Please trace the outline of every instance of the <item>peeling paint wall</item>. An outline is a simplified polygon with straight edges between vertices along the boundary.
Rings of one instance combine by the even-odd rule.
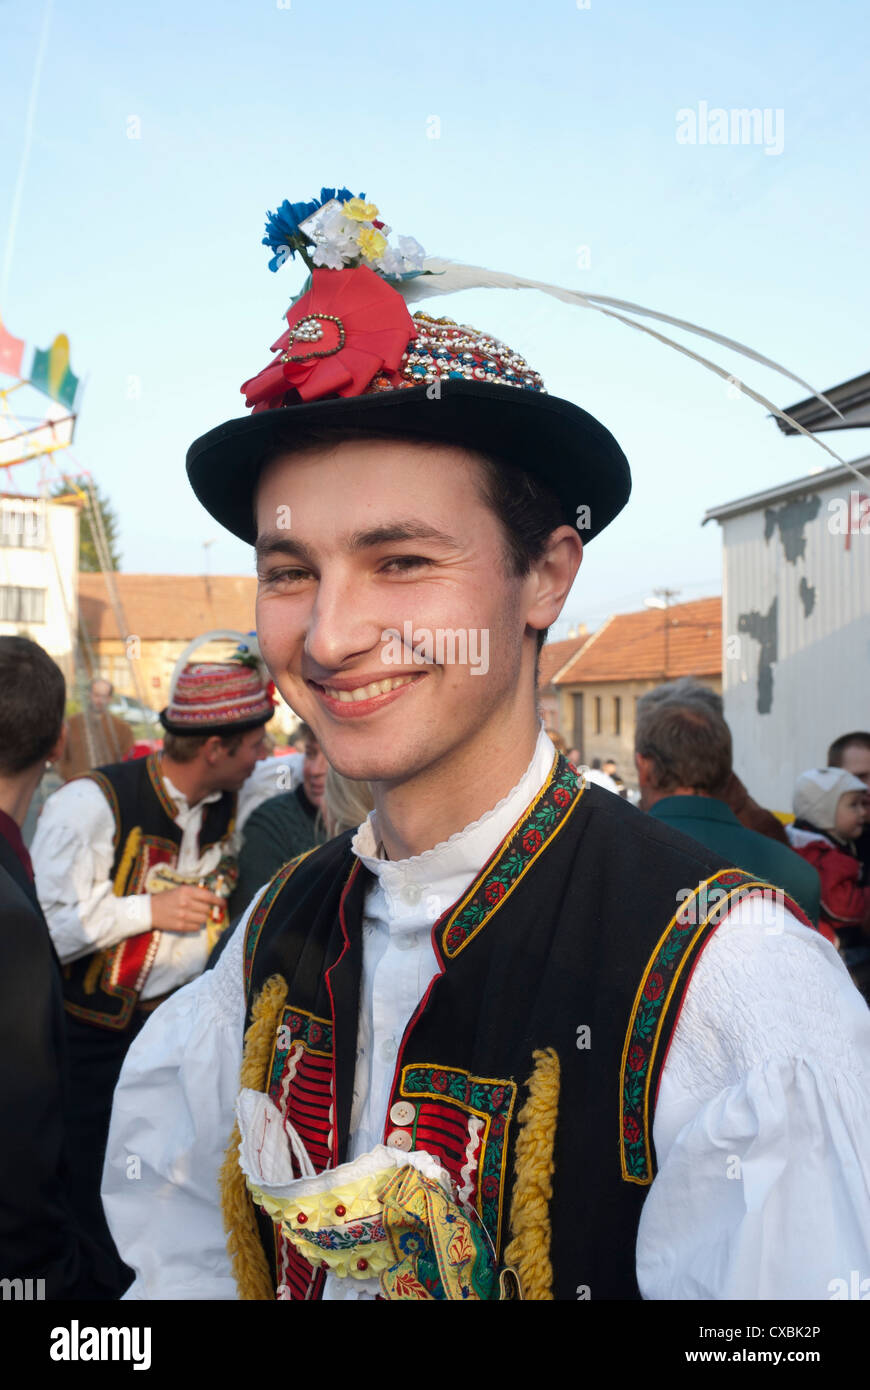
[[[762,508],[723,521],[723,695],[734,742],[736,769],[755,797],[774,809],[790,811],[795,778],[808,767],[823,764],[830,740],[849,729],[870,727],[870,522],[860,530],[861,510],[849,504],[850,484],[813,490],[811,478],[805,494],[775,507]],[[852,516],[850,532],[844,533],[843,516]]]

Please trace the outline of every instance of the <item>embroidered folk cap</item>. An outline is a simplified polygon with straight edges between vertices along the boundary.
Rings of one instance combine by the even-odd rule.
[[[481,330],[420,312],[410,315],[406,301],[423,297],[436,277],[416,240],[400,237],[394,250],[374,205],[343,190],[323,189],[320,203],[284,205],[269,219],[265,241],[274,251],[272,270],[298,252],[311,270],[308,283],[287,314],[287,329],[273,345],[274,360],[242,386],[251,414],[218,426],[193,443],[187,455],[187,472],[195,494],[213,517],[234,534],[252,543],[256,536],[252,502],[263,462],[277,451],[305,445],[307,431],[326,428],[447,443],[479,451],[529,472],[552,489],[563,505],[566,522],[580,526],[583,540],[591,539],[607,526],[627,502],[631,486],[629,466],[616,440],[600,422],[572,402],[547,395],[541,379],[520,354]]]
[[[179,658],[170,685],[169,705],[159,715],[165,731],[179,735],[229,735],[245,732],[268,722],[274,716],[274,685],[265,679],[255,640],[238,633],[223,630],[205,634],[193,641]],[[196,648],[221,638],[238,639],[240,648],[234,658],[225,662],[191,661],[187,659]]]

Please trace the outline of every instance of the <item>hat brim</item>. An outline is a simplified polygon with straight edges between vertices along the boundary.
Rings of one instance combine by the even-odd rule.
[[[226,722],[212,726],[196,726],[182,725],[168,719],[166,708],[159,715],[160,722],[165,731],[174,735],[190,737],[211,736],[227,737],[248,732],[269,722],[274,716],[275,710],[245,721]]]
[[[195,495],[213,518],[233,534],[251,544],[257,539],[252,500],[263,464],[277,447],[292,452],[294,437],[313,427],[359,430],[457,445],[494,455],[529,472],[551,488],[563,504],[566,520],[576,525],[584,543],[598,535],[626,505],[632,488],[628,462],[616,440],[598,420],[571,402],[538,391],[462,379],[441,381],[439,395],[429,398],[427,385],[346,398],[332,398],[262,411],[224,423],[195,440],[187,454],[187,473]]]

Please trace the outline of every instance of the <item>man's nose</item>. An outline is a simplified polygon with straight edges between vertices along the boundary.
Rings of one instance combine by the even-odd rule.
[[[363,656],[377,649],[373,665],[380,664],[383,624],[375,617],[366,601],[366,587],[360,584],[359,577],[347,571],[333,574],[322,574],[308,624],[305,642],[305,652],[310,660],[325,672],[336,671],[354,657]]]

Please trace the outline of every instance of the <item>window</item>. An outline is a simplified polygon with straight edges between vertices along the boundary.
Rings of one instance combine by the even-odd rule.
[[[45,605],[46,591],[42,589],[23,588],[10,586],[0,586],[0,621],[41,624],[45,621]]]
[[[26,499],[15,500],[4,497],[0,503],[0,546],[5,547],[21,546],[44,548],[46,544],[46,515],[44,503],[38,500]]]
[[[602,697],[595,697],[595,734],[601,734],[602,730]]]
[[[613,722],[613,733],[617,736],[621,734],[621,697],[614,697]]]

